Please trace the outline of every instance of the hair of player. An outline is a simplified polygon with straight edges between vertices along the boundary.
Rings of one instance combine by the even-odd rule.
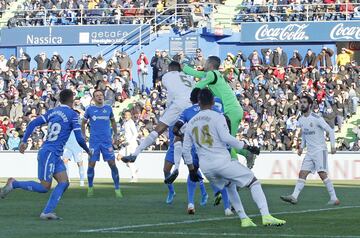
[[[214,101],[214,97],[212,93],[209,89],[205,88],[201,90],[200,89],[199,96],[199,103],[203,106],[207,106],[212,105]]]
[[[103,95],[104,97],[104,92],[102,90],[98,89],[93,92],[93,97],[95,97],[95,95],[97,92],[101,92]]]
[[[190,97],[190,101],[194,104],[195,104],[199,102],[199,94],[201,90],[200,88],[194,88],[191,93]]]
[[[168,67],[169,71],[176,71],[181,72],[181,67],[180,63],[179,63],[175,61],[171,61]]]
[[[221,59],[219,57],[215,56],[211,56],[209,57],[208,58],[208,63],[213,66],[214,69],[217,70],[218,70],[221,64]]]
[[[313,101],[311,97],[307,95],[303,95],[301,98],[302,99],[306,99],[309,105],[312,106],[313,105]]]
[[[65,89],[60,92],[59,97],[60,103],[65,104],[70,102],[74,95],[73,91],[69,89]]]

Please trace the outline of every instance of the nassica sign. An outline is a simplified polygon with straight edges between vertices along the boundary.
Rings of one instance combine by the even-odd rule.
[[[33,46],[56,45],[70,45],[99,44],[103,45],[110,44],[124,44],[127,42],[131,42],[131,44],[138,44],[140,38],[140,34],[142,34],[142,39],[148,39],[149,29],[150,25],[141,25],[122,24],[120,25],[87,26],[60,26],[38,27],[26,27],[5,29],[1,29],[0,46]],[[145,40],[141,43],[147,43]]]
[[[324,42],[347,41],[360,41],[360,21],[334,21],[332,22],[294,22],[272,23],[243,23],[241,31],[241,42],[283,42]]]

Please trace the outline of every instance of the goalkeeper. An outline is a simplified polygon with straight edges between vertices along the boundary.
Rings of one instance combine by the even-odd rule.
[[[183,70],[184,73],[201,79],[203,79],[197,83],[195,87],[202,89],[208,87],[212,92],[214,96],[220,98],[223,103],[224,110],[224,114],[229,118],[230,122],[229,126],[231,131],[232,136],[236,137],[237,132],[241,121],[243,117],[243,110],[230,86],[225,80],[221,74],[218,69],[219,69],[221,62],[220,58],[215,56],[210,56],[207,60],[205,64],[204,71],[198,71],[187,65],[184,65]],[[244,149],[237,151],[233,148],[231,150],[231,156],[233,159],[237,159],[237,153],[241,154],[246,158],[248,167],[252,168],[254,164],[255,155]]]

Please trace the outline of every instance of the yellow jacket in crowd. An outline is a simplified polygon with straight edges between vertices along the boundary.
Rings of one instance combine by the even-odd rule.
[[[343,48],[341,53],[337,55],[337,65],[345,65],[351,62],[352,54],[353,56],[354,52],[350,50],[346,49]]]

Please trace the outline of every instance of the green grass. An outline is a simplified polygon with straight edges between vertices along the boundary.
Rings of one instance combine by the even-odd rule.
[[[199,194],[197,190],[196,215],[192,216],[186,214],[186,183],[175,183],[177,195],[172,205],[165,205],[166,187],[159,182],[152,182],[132,184],[124,183],[122,187],[124,198],[120,200],[115,199],[113,188],[109,180],[95,180],[95,198],[86,198],[86,189],[80,188],[75,184],[66,192],[57,209],[57,214],[65,219],[60,221],[41,221],[38,217],[50,194],[39,194],[22,191],[14,191],[6,199],[0,200],[0,238],[47,238],[62,237],[66,238],[81,237],[87,238],[100,237],[172,237],[233,237],[237,236],[248,237],[327,237],[360,236],[360,184],[356,181],[335,183],[338,196],[342,203],[339,207],[330,207],[325,205],[328,200],[328,195],[324,186],[320,183],[311,182],[305,188],[300,196],[300,201],[298,205],[291,205],[281,202],[278,196],[292,192],[294,181],[263,181],[263,187],[268,199],[269,206],[272,213],[285,212],[275,216],[287,220],[287,224],[282,227],[262,227],[257,208],[251,199],[249,191],[245,189],[240,192],[241,197],[248,214],[255,215],[253,219],[260,227],[254,228],[242,229],[237,217],[224,217],[222,206],[213,207],[210,200],[206,207],[199,207]],[[105,232],[83,233],[79,230],[97,229],[138,225],[155,224],[136,228],[118,229]],[[183,224],[159,225],[159,223],[174,222],[182,222],[190,220],[194,223]],[[206,221],[196,221],[200,219],[214,219]],[[212,193],[207,183],[208,193]],[[337,209],[319,211],[318,209]],[[0,184],[4,184],[5,180],[1,180]],[[296,210],[302,213],[295,214]]]

